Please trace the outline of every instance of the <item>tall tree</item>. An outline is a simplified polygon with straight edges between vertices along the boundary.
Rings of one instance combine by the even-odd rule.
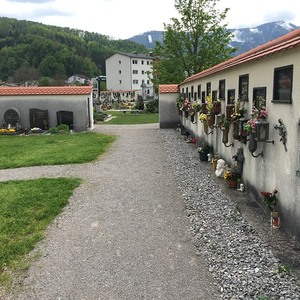
[[[229,46],[232,35],[223,21],[226,17],[229,7],[222,11],[216,8],[218,0],[175,0],[175,7],[180,15],[180,19],[172,18],[172,24],[164,24],[165,31],[164,36],[163,43],[157,43],[154,49],[154,54],[160,61],[153,70],[158,76],[159,83],[178,83],[190,76],[228,59],[235,50]]]

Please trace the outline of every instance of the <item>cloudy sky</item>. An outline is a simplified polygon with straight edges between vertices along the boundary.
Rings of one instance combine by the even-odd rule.
[[[177,17],[176,11],[174,7],[174,0],[89,0],[83,1],[77,0],[0,0],[0,16],[40,22],[46,24],[85,30],[106,35],[116,39],[125,39],[144,32],[154,30],[163,30],[163,23],[171,23],[170,18]],[[229,6],[230,10],[226,19],[229,28],[234,28],[253,27],[267,22],[284,20],[292,23],[297,26],[300,26],[300,11],[296,9],[294,0],[220,0],[217,6],[221,9]]]

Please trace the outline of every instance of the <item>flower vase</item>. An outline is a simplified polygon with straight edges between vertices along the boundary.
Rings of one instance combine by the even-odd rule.
[[[239,140],[239,132],[238,121],[234,121],[233,123],[232,121],[233,126],[233,130],[232,134],[233,132],[233,137],[235,140]]]
[[[208,153],[206,152],[199,152],[199,157],[200,161],[208,161]]]
[[[277,229],[281,228],[280,227],[280,216],[278,211],[274,211],[272,212],[271,213],[271,222],[272,228]]]
[[[203,124],[204,131],[207,135],[208,131],[208,124],[206,120]]]
[[[211,129],[214,125],[215,121],[215,115],[216,114],[212,113],[208,116],[208,125]]]
[[[255,152],[257,148],[257,140],[255,138],[255,134],[254,132],[250,132],[248,148],[251,153]]]
[[[194,123],[195,119],[195,114],[191,114],[191,122]]]
[[[230,188],[235,188],[236,190],[237,186],[237,180],[232,180],[228,179],[227,182],[227,186]]]
[[[223,131],[222,143],[227,144],[228,142],[228,140],[229,128],[225,128]]]

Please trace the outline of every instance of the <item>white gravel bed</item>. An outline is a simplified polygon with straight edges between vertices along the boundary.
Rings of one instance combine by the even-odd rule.
[[[161,129],[160,133],[170,160],[171,167],[175,175],[184,200],[196,247],[201,254],[205,256],[209,264],[209,269],[217,283],[221,292],[221,299],[269,299],[292,300],[300,299],[299,279],[290,272],[286,272],[280,269],[283,265],[270,248],[239,210],[229,194],[224,193],[223,183],[208,168],[203,166],[209,163],[200,161],[195,145],[187,143],[179,132],[174,129]]]

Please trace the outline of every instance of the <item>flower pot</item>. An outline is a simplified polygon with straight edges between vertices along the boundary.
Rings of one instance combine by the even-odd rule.
[[[227,186],[231,188],[235,188],[236,190],[237,186],[237,181],[235,180],[229,180],[231,179],[227,180]]]
[[[199,152],[199,157],[200,161],[208,161],[208,152]]]
[[[272,212],[271,213],[271,222],[272,228],[277,229],[281,228],[280,227],[280,216],[278,211],[274,211]]]

